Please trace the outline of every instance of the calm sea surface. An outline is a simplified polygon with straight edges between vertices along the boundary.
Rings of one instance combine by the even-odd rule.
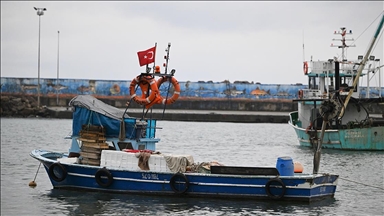
[[[1,215],[360,215],[384,215],[384,152],[370,152],[323,150],[320,172],[340,174],[340,178],[335,198],[309,204],[284,202],[274,203],[258,201],[215,199],[162,197],[75,191],[53,190],[45,170],[41,167],[36,177],[37,188],[29,188],[28,183],[34,179],[39,166],[39,162],[30,157],[29,153],[34,149],[56,150],[62,152],[68,151],[70,141],[63,138],[71,133],[71,120],[1,118]],[[286,124],[258,124],[181,122],[159,121],[158,126],[164,128],[157,131],[157,136],[162,139],[157,146],[157,150],[166,153],[192,154],[196,162],[207,162],[215,160],[226,165],[249,166],[275,166],[277,158],[283,156],[289,156],[303,164],[305,172],[312,172],[313,166],[313,153],[311,149],[299,147],[294,131]]]

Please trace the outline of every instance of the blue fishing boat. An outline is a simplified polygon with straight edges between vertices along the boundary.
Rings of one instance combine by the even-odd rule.
[[[295,131],[300,145],[305,147],[353,150],[384,150],[384,100],[381,85],[379,80],[379,88],[376,88],[377,93],[372,96],[369,86],[370,75],[378,76],[381,81],[380,69],[384,65],[379,65],[380,60],[370,55],[372,49],[382,30],[384,19],[384,14],[381,20],[367,51],[365,56],[359,56],[356,61],[347,60],[344,54],[344,49],[349,47],[346,43],[346,35],[352,32],[347,32],[346,28],[342,27],[340,32],[335,32],[335,34],[340,34],[342,45],[336,47],[342,48],[342,59],[330,59],[326,61],[316,61],[304,62],[304,73],[308,78],[308,89],[299,90],[299,98],[294,100],[298,105],[298,110],[290,113],[290,118],[289,123]],[[379,113],[373,114],[369,112],[370,105],[382,106],[383,113]],[[362,97],[363,88],[360,86],[364,83],[358,81],[364,76],[367,76],[367,86],[365,92],[365,97]]]
[[[176,101],[179,93],[178,83],[174,75],[174,70],[161,74],[157,66],[152,74],[148,66],[146,71],[133,79],[130,88],[131,100],[143,105],[143,118],[132,118],[127,114],[128,105],[125,111],[109,105],[90,95],[79,95],[73,98],[69,104],[73,109],[73,116],[72,133],[70,137],[70,149],[65,153],[39,149],[35,149],[29,154],[43,165],[54,189],[65,189],[123,193],[193,197],[258,199],[274,201],[301,201],[310,202],[321,199],[334,197],[339,176],[334,174],[316,172],[307,174],[302,172],[302,168],[291,157],[285,156],[278,157],[275,164],[270,167],[255,167],[227,166],[215,161],[195,162],[192,155],[182,155],[163,153],[156,148],[156,144],[161,140],[156,137],[157,125],[157,120],[147,117],[147,111],[155,104],[167,105]],[[167,82],[173,87],[173,94],[163,97],[158,94],[160,85]],[[135,94],[138,87],[142,90],[142,94]],[[33,180],[30,185],[35,185]]]

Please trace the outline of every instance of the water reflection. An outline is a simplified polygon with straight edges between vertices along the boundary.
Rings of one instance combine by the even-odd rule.
[[[259,200],[220,199],[204,198],[188,198],[184,197],[140,195],[134,194],[122,194],[82,191],[73,191],[53,189],[42,198],[42,202],[47,202],[53,205],[46,205],[50,213],[54,212],[69,215],[252,215],[257,214],[280,215],[284,214],[307,215],[310,208],[312,213],[324,213],[324,207],[337,207],[337,202],[333,199],[328,199],[312,203],[290,202],[271,202]]]

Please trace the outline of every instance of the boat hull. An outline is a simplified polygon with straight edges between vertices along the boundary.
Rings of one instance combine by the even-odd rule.
[[[325,130],[323,139],[322,148],[332,149],[355,150],[384,150],[384,127],[380,126],[375,127],[357,128],[349,129]],[[291,119],[288,123],[295,131],[300,145],[307,147],[313,147],[311,140],[315,133],[317,133],[317,137],[320,137],[321,130],[316,131],[310,130],[309,131],[296,125],[292,124],[292,114]]]
[[[40,150],[34,150],[29,154],[34,158],[38,160],[43,164],[46,171],[54,188],[59,189],[69,189],[124,193],[163,195],[194,197],[233,198],[251,199],[301,201],[310,202],[321,199],[333,197],[336,190],[338,175],[322,174],[296,174],[293,176],[259,175],[212,174],[210,173],[179,173],[121,169],[117,168],[68,163],[59,163],[65,173],[65,177],[59,180],[56,175],[52,176],[52,171],[51,166],[58,164],[57,159],[66,155]],[[111,174],[111,179],[98,176],[99,170],[106,170]]]

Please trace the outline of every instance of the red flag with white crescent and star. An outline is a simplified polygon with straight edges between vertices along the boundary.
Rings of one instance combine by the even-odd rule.
[[[144,51],[140,51],[137,53],[138,55],[140,67],[141,66],[147,65],[154,62],[155,60],[156,46],[153,47]]]

